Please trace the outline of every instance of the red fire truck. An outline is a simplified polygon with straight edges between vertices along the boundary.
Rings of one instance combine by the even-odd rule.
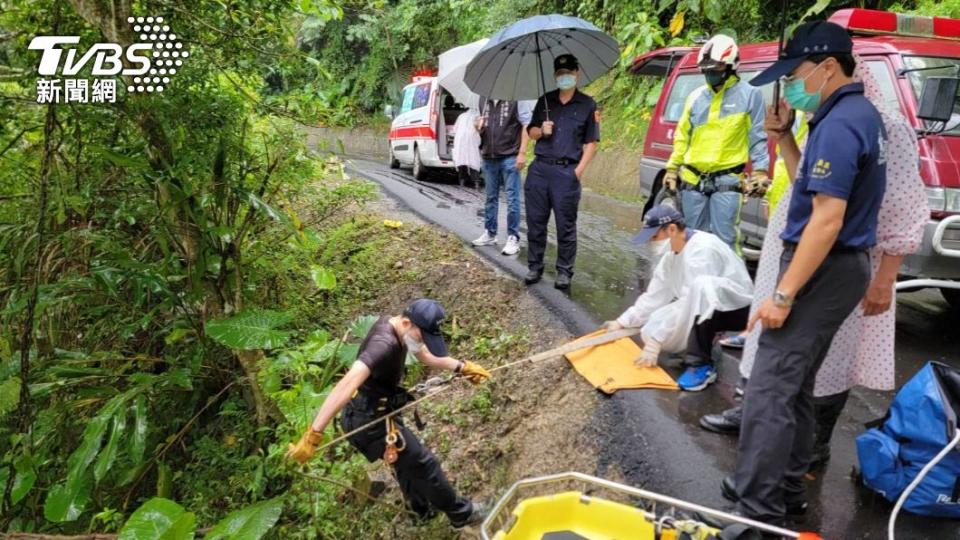
[[[931,211],[921,249],[904,261],[898,291],[936,286],[954,308],[960,310],[960,150],[960,97],[955,94],[956,80],[960,74],[960,20],[937,17],[925,17],[862,9],[846,9],[835,12],[830,20],[848,29],[853,37],[855,51],[867,65],[881,87],[885,101],[901,110],[916,128],[919,136],[920,167]],[[705,82],[696,65],[697,47],[673,47],[653,51],[635,58],[631,70],[634,74],[665,77],[663,91],[651,117],[642,154],[640,172],[641,190],[654,199],[659,191],[665,164],[672,150],[673,133],[683,108],[686,96]],[[764,201],[749,198],[742,209],[741,222],[748,257],[758,256],[766,225]],[[747,81],[776,60],[777,43],[742,45],[739,73]],[[928,112],[938,108],[950,118],[934,121]],[[763,88],[768,104],[772,101],[772,84]],[[945,94],[945,89],[953,88],[954,95]]]

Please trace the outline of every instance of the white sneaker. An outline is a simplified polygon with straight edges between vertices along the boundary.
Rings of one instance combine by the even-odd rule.
[[[483,246],[494,245],[498,243],[495,236],[490,235],[488,231],[484,231],[483,235],[472,242],[472,245],[477,246]]]
[[[508,256],[516,255],[520,251],[519,239],[518,237],[511,235],[507,237],[507,241],[501,253]]]

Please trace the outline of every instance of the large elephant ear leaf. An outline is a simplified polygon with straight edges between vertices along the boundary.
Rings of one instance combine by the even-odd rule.
[[[205,326],[205,330],[208,337],[229,348],[242,350],[263,349],[273,349],[281,346],[289,339],[290,332],[280,329],[292,320],[292,314],[267,310],[247,310],[231,317],[207,322]]]
[[[138,508],[129,518],[119,533],[118,540],[192,540],[195,535],[194,531],[196,520],[195,514],[186,511],[183,507],[171,500],[159,497],[154,497]]]
[[[205,536],[205,540],[259,540],[271,529],[279,518],[282,510],[282,501],[278,498],[261,502],[233,512],[228,515],[221,521]]]

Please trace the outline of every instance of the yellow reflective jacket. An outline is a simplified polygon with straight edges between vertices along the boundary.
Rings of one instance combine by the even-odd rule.
[[[672,154],[667,163],[666,169],[678,169],[684,164],[706,173],[728,169],[752,161],[754,170],[769,171],[769,155],[767,149],[767,138],[763,128],[765,116],[765,104],[760,90],[734,76],[729,78],[719,92],[715,92],[708,84],[696,89],[688,98],[674,133]],[[700,179],[689,170],[681,170],[680,177],[689,183],[696,184]]]
[[[779,145],[776,147],[777,159],[774,165],[774,172],[771,186],[767,191],[765,197],[769,205],[768,215],[773,216],[776,206],[790,185],[790,181],[784,160],[780,155]],[[792,128],[796,142],[802,149],[809,130],[808,121],[805,114],[799,113]]]

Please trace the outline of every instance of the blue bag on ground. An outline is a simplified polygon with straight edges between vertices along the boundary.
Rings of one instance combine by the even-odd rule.
[[[956,434],[960,412],[960,370],[937,362],[928,362],[896,395],[880,428],[871,428],[857,438],[857,450],[864,483],[892,502],[896,501],[925,465],[929,462],[949,444]],[[955,448],[929,472],[903,504],[905,510],[920,515],[960,518],[960,449]]]

